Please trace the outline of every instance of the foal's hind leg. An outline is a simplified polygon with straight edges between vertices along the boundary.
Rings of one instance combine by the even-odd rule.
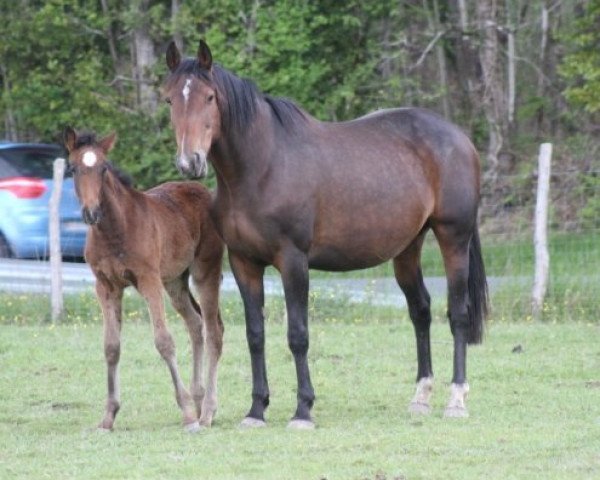
[[[192,432],[197,431],[199,427],[192,398],[186,389],[179,374],[175,351],[175,345],[172,336],[168,330],[166,324],[164,305],[162,294],[162,284],[159,278],[146,279],[138,284],[138,289],[147,302],[153,324],[155,341],[155,346],[167,364],[170,371],[175,390],[176,400],[183,413],[183,422],[186,430]]]
[[[465,403],[469,388],[466,378],[466,353],[470,327],[469,314],[468,278],[469,272],[469,244],[471,237],[471,229],[467,233],[457,225],[446,224],[434,227],[435,233],[440,245],[445,267],[448,284],[448,313],[450,325],[454,340],[454,353],[453,374],[450,399],[444,413],[445,417],[468,417],[468,412]]]
[[[433,376],[430,345],[430,326],[431,322],[430,303],[430,297],[424,284],[420,263],[420,257],[421,249],[426,232],[424,230],[403,252],[394,259],[394,270],[396,279],[406,298],[410,317],[414,327],[416,339],[418,368],[416,392],[409,406],[410,413],[430,414],[430,398],[433,386]]]
[[[191,392],[196,408],[197,415],[200,416],[202,403],[205,396],[205,392],[203,384],[203,368],[204,346],[203,321],[200,309],[191,295],[188,284],[188,273],[171,282],[164,285],[171,299],[173,306],[176,310],[183,318],[188,329],[192,345],[192,369]]]
[[[102,311],[103,316],[104,338],[104,351],[107,367],[107,385],[108,391],[104,416],[98,427],[101,430],[112,430],[115,418],[120,408],[120,394],[118,370],[118,365],[120,357],[120,344],[122,301],[123,290],[114,287],[97,280],[96,285],[96,292]]]
[[[207,357],[207,371],[204,397],[201,401],[201,405],[197,400],[197,408],[200,416],[199,420],[201,425],[210,426],[217,409],[217,375],[218,363],[222,353],[224,327],[220,316],[219,305],[219,293],[221,281],[221,255],[215,255],[204,261],[200,260],[191,268],[192,278],[199,295],[200,308],[204,325],[205,340]]]

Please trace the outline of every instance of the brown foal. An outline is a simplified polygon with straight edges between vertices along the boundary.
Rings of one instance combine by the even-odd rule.
[[[224,248],[209,215],[210,193],[196,182],[169,182],[144,192],[137,191],[107,160],[106,155],[114,145],[116,137],[114,133],[98,141],[93,134],[79,134],[70,127],[64,131],[64,142],[69,154],[69,165],[74,173],[76,191],[81,204],[83,220],[90,225],[84,255],[96,278],[96,293],[102,310],[104,323],[104,349],[108,372],[108,393],[105,414],[98,428],[111,430],[120,407],[118,370],[123,290],[132,284],[147,302],[154,330],[155,345],[171,372],[177,402],[182,411],[185,430],[192,432],[210,426],[217,407],[217,368],[222,349],[223,326],[218,307],[223,252]],[[190,335],[193,354],[193,367],[190,394],[183,384],[177,365],[174,342],[166,324],[163,296],[163,286],[175,309],[184,319]],[[199,306],[190,293],[188,280],[190,275],[199,295]],[[204,386],[203,358],[205,354],[206,341],[207,378]]]

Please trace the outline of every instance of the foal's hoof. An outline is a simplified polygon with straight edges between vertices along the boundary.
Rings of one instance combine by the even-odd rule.
[[[200,425],[198,421],[197,421],[184,425],[184,431],[187,433],[194,434],[199,432],[204,429],[200,426]]]
[[[468,418],[469,414],[467,409],[463,407],[450,407],[450,406],[445,409],[444,413],[444,417],[447,418]]]
[[[293,419],[288,423],[287,428],[291,430],[314,430],[315,428],[315,423],[310,420],[297,419]]]
[[[245,417],[240,423],[239,427],[244,429],[259,428],[263,428],[267,425],[265,421],[260,419],[258,419],[251,417]]]
[[[429,404],[418,402],[411,402],[409,405],[408,410],[410,414],[419,415],[429,415],[431,412],[431,407]]]

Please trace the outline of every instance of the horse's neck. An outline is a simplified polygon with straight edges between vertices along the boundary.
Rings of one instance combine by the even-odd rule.
[[[261,106],[262,111],[248,128],[242,133],[228,133],[216,142],[211,151],[211,160],[216,173],[218,184],[232,188],[244,181],[252,181],[256,178],[260,178],[269,168],[269,163],[272,159],[273,142],[270,140],[275,134],[270,116],[272,112],[267,108],[263,108],[266,104]]]
[[[124,185],[111,173],[107,173],[109,176],[104,183],[102,189],[102,216],[98,226],[101,232],[105,235],[113,236],[111,235],[122,236],[128,225],[132,219],[128,217],[127,212],[131,210],[130,206],[133,200],[132,190]]]

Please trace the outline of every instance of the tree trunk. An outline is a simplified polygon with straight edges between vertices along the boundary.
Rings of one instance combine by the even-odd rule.
[[[545,76],[548,40],[549,20],[549,12],[545,1],[543,1],[540,19],[541,35],[540,42],[539,63],[537,92],[537,97],[541,99],[544,98],[545,92]],[[537,130],[538,136],[541,135],[543,128],[544,130],[545,112],[543,103],[537,111]]]
[[[453,96],[455,111],[461,118],[457,120],[471,134],[477,118],[476,111],[480,102],[477,87],[477,52],[471,39],[472,28],[469,27],[469,19],[465,0],[450,0],[449,5],[449,16],[452,27],[450,38],[455,57],[453,74],[460,89],[459,94]]]
[[[443,115],[449,119],[451,114],[448,96],[449,94],[448,87],[447,70],[445,52],[440,39],[436,44],[435,48],[438,67],[440,87],[442,91],[442,98],[441,96]],[[431,30],[436,35],[442,31],[442,28],[440,24],[440,18],[438,0],[433,0],[433,11],[431,15],[428,15]]]
[[[506,16],[507,20],[506,24],[507,36],[507,83],[508,87],[507,96],[507,118],[510,130],[514,122],[514,118],[516,97],[516,52],[515,37],[516,29],[514,20],[510,6],[510,0],[506,0]]]
[[[149,6],[150,0],[140,0],[137,5],[137,10],[142,18],[140,22],[133,31],[134,62],[134,77],[136,82],[138,107],[142,110],[148,113],[154,113],[157,107],[158,102],[157,96],[152,77],[151,71],[156,62],[156,57],[152,40],[149,33],[149,27],[146,16]]]
[[[177,46],[180,51],[184,51],[184,46],[183,37],[178,27],[177,22],[177,17],[179,13],[180,8],[180,4],[179,0],[172,0],[171,5],[171,19],[173,26],[173,38]]]
[[[481,35],[481,43],[479,55],[482,77],[482,100],[483,108],[488,125],[489,136],[487,154],[487,168],[485,174],[490,180],[496,179],[499,169],[499,154],[503,147],[505,137],[507,133],[505,108],[506,98],[503,91],[503,85],[500,66],[499,49],[497,26],[498,13],[497,0],[479,0],[477,4],[477,9],[479,28]]]
[[[112,26],[112,23],[108,23],[105,34],[106,34],[110,55],[112,60],[115,77],[115,81],[114,83],[120,97],[124,97],[124,89],[123,84],[120,78],[121,74],[120,64],[116,46],[116,41]],[[108,4],[108,0],[101,0],[101,5],[104,16],[107,18],[111,17]]]
[[[8,77],[8,72],[6,66],[0,63],[0,75],[4,89],[4,96],[5,100],[4,105],[4,135],[7,140],[15,141],[18,140],[17,130],[17,123],[15,118],[13,112],[10,100],[10,83]]]

